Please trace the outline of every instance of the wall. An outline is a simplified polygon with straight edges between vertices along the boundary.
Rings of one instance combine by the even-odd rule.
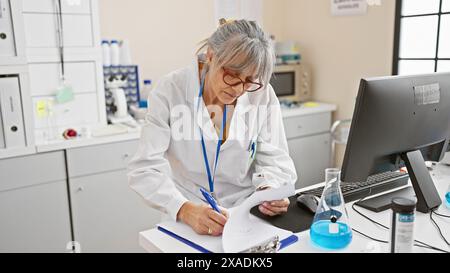
[[[171,71],[184,66],[189,65],[200,41],[206,38],[214,31],[215,27],[213,8],[214,1],[206,0],[185,1],[181,0],[133,0],[129,1],[117,0],[99,0],[101,32],[103,38],[110,39],[128,39],[130,43],[133,62],[139,65],[141,77],[156,80]]]
[[[339,119],[351,118],[360,78],[365,77],[391,75],[394,38],[395,0],[383,0],[382,5],[369,7],[368,15],[362,16],[335,17],[331,16],[330,0],[277,0],[283,7],[284,12],[280,36],[295,40],[299,42],[301,52],[306,62],[312,65],[314,78],[313,82],[314,96],[316,100],[337,104],[339,109],[335,117]],[[267,25],[279,23],[277,22],[267,21]]]
[[[264,0],[263,17],[265,30],[275,35],[278,40],[292,39],[299,42],[304,61],[312,66],[314,99],[320,101],[337,104],[338,108],[335,119],[351,119],[360,78],[374,76],[391,75],[394,37],[395,0],[382,0],[381,5],[370,7],[367,16],[332,17],[329,0]],[[131,5],[124,5],[122,0],[100,0],[101,29],[103,38],[126,38],[130,40],[135,62],[140,65],[142,75],[156,80],[168,72],[189,63],[199,41],[207,37],[215,30],[214,13],[214,1],[210,0],[185,1],[181,0],[133,0]],[[126,18],[125,22],[116,23],[116,18]],[[342,157],[342,148],[338,152],[338,163]]]
[[[369,6],[368,14],[363,16],[332,17],[329,0],[277,0],[277,5],[281,5],[282,15],[280,15],[280,7],[274,9],[276,18],[284,18],[280,21],[270,20],[270,16],[266,16],[265,26],[275,31],[275,35],[287,39],[291,39],[299,42],[301,52],[306,63],[312,65],[314,99],[319,101],[337,104],[338,110],[335,115],[335,119],[347,119],[352,117],[360,79],[364,77],[382,76],[391,75],[392,71],[395,13],[395,0],[382,0],[380,6]],[[344,147],[338,147],[336,162],[339,166],[343,156]]]

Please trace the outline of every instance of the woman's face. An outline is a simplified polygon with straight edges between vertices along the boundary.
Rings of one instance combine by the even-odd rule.
[[[207,82],[207,87],[209,91],[213,93],[218,100],[222,103],[226,105],[230,105],[235,103],[239,97],[243,95],[247,90],[255,89],[255,85],[249,82],[258,82],[255,78],[253,73],[240,73],[231,69],[224,67],[210,69],[208,73]]]

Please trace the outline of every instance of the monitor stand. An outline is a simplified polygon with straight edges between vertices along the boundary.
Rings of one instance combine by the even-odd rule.
[[[377,212],[383,211],[389,209],[392,199],[398,197],[402,197],[411,199],[415,197],[417,201],[416,210],[423,213],[428,213],[432,210],[437,208],[443,203],[426,166],[424,159],[420,151],[412,151],[414,152],[403,153],[401,156],[406,165],[413,187],[414,191],[409,187],[373,198],[358,202],[357,205],[372,211]]]
[[[385,194],[375,197],[358,202],[355,205],[377,213],[387,210],[391,208],[392,200],[394,198],[399,198],[416,199],[414,190],[411,186],[404,188]]]
[[[412,151],[414,152],[409,152],[402,155],[402,159],[405,161],[408,171],[417,199],[417,211],[424,213],[427,213],[434,209],[438,208],[442,203],[442,201],[436,188],[429,172],[426,166],[425,161],[420,151]]]

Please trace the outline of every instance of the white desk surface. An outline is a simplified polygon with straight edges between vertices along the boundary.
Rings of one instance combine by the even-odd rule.
[[[150,230],[144,231],[139,234],[139,243],[147,252],[180,253],[198,253],[196,250],[154,228]],[[444,250],[450,251],[450,249],[441,238],[436,228],[432,223],[428,214],[423,214],[417,211],[415,226],[415,239]],[[354,211],[350,206],[354,203],[349,203],[347,206],[351,227],[356,229],[374,238],[388,241],[389,231],[382,228],[368,221]],[[338,252],[388,252],[388,245],[376,242],[366,238],[353,231],[353,239],[351,244],[345,249]],[[296,244],[292,245],[281,251],[283,253],[303,253],[330,252],[315,247],[310,244],[309,230],[298,234],[299,240]],[[440,195],[444,198],[444,195],[450,183],[450,166],[440,164],[433,167],[432,176]],[[367,216],[387,226],[390,226],[391,211],[376,213],[357,207],[357,209]],[[443,232],[444,236],[450,239],[450,219],[436,216],[433,216]],[[445,203],[439,208],[438,213],[450,215],[450,209],[446,208]],[[414,247],[414,252],[435,252],[432,250],[418,247]]]

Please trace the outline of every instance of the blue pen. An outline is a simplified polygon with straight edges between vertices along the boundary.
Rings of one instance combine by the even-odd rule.
[[[201,188],[200,189],[200,190],[202,194],[205,198],[208,203],[210,204],[213,209],[214,210],[220,214],[221,212],[215,200],[205,189]]]

